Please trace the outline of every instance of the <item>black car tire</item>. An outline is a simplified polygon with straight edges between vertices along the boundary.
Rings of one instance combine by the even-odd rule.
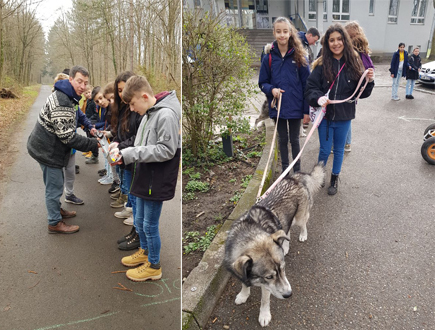
[[[424,142],[421,148],[421,152],[422,156],[429,164],[434,165],[435,165],[435,137],[431,137],[433,138],[430,138],[425,141]]]

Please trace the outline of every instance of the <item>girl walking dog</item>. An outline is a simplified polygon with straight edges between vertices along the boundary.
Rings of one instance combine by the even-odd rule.
[[[342,25],[334,24],[328,28],[324,36],[321,56],[313,64],[313,70],[307,81],[305,92],[305,98],[312,107],[326,106],[326,114],[318,128],[320,147],[318,162],[322,161],[326,165],[332,146],[334,155],[330,186],[327,191],[329,195],[337,194],[338,178],[341,170],[344,154],[344,148],[351,121],[355,116],[356,109],[355,102],[347,102],[336,104],[329,104],[329,100],[344,100],[353,94],[364,71],[364,67],[359,55],[354,51],[350,37]],[[374,86],[374,69],[368,69],[369,71],[366,77],[369,82],[360,97],[365,98],[370,96]]]
[[[274,22],[273,34],[276,39],[271,46],[267,47],[271,51],[263,57],[259,77],[259,87],[266,95],[269,105],[269,115],[275,122],[278,121],[279,148],[281,156],[282,166],[283,172],[289,166],[288,143],[290,139],[293,159],[297,156],[300,150],[299,137],[301,122],[305,114],[308,114],[308,105],[304,98],[304,91],[307,79],[310,73],[307,60],[305,57],[306,53],[295,29],[287,18],[280,17]],[[282,98],[279,118],[277,118],[277,108],[271,107],[271,103],[274,98],[278,99],[281,92]],[[294,166],[294,172],[300,171],[300,160]]]

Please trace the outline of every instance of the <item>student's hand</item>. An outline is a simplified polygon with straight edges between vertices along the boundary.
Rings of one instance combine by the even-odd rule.
[[[319,106],[323,107],[329,104],[329,99],[325,96],[320,97],[317,101],[317,102],[319,105]]]
[[[120,150],[117,148],[113,148],[109,153],[109,155],[113,163],[111,164],[115,165],[122,164],[122,154],[120,154]]]
[[[286,92],[285,91],[279,88],[274,88],[273,90],[272,88],[272,93],[275,99],[276,98],[278,99],[280,95],[280,93]]]
[[[94,126],[90,131],[90,134],[93,136],[95,136],[95,134],[97,131]]]
[[[375,81],[374,80],[374,72],[373,68],[369,68],[368,70],[367,77],[369,82]]]
[[[391,77],[394,78],[395,78],[394,74],[391,74]]]
[[[118,148],[119,143],[117,142],[113,142],[109,144],[109,149],[108,147],[109,152],[113,149]]]

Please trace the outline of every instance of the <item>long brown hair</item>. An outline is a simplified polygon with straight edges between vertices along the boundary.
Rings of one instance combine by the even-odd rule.
[[[322,50],[322,62],[324,75],[327,81],[331,81],[332,82],[335,76],[338,72],[334,74],[333,65],[333,54],[329,47],[329,38],[332,33],[337,32],[341,35],[344,47],[343,52],[343,57],[346,64],[347,71],[351,79],[359,79],[364,71],[362,63],[358,54],[354,49],[350,38],[348,34],[342,25],[337,23],[330,26],[326,32],[324,36],[324,40]]]
[[[307,55],[306,52],[298,35],[298,32],[291,22],[286,18],[284,17],[278,17],[273,24],[274,31],[275,29],[275,25],[278,23],[285,22],[289,27],[290,35],[288,43],[289,45],[289,49],[294,47],[294,53],[293,57],[298,66],[299,67],[308,65],[307,60],[305,56]]]
[[[121,132],[128,132],[128,124],[131,111],[128,104],[124,103],[119,95],[118,90],[118,86],[121,81],[126,82],[130,77],[135,76],[135,73],[128,71],[124,71],[117,76],[114,83],[114,102],[112,112],[111,127],[116,128],[120,119],[119,115],[121,108],[125,108],[123,118],[121,118]]]

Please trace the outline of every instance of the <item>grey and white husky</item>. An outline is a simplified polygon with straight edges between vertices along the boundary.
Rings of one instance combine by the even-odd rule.
[[[280,299],[289,298],[292,293],[291,286],[285,275],[285,263],[284,256],[289,252],[290,227],[295,224],[301,228],[299,241],[303,242],[307,240],[307,223],[313,203],[313,196],[320,188],[324,181],[324,172],[323,163],[316,165],[310,174],[300,172],[290,176],[286,176],[265,198],[255,205],[232,225],[226,241],[224,264],[231,273],[242,282],[242,289],[235,299],[236,304],[245,303],[249,296],[251,286],[261,286],[262,292],[259,319],[261,326],[266,326],[271,322],[270,305],[270,294]]]

